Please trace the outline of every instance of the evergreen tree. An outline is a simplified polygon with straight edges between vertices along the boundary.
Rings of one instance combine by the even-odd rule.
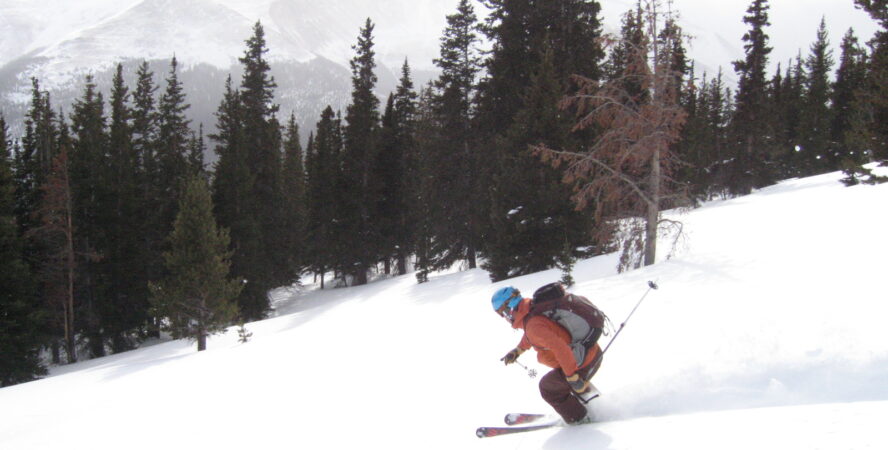
[[[469,269],[477,266],[476,254],[481,248],[482,224],[485,220],[484,196],[487,192],[482,171],[483,163],[482,152],[476,151],[475,132],[472,126],[476,80],[482,64],[478,48],[480,42],[477,32],[479,25],[471,3],[466,0],[461,0],[455,14],[447,16],[447,26],[441,39],[440,57],[434,60],[442,73],[434,83],[438,93],[435,104],[435,111],[440,125],[441,145],[436,148],[434,154],[436,169],[433,174],[437,189],[433,194],[432,200],[437,206],[433,222],[436,246],[432,249],[434,267],[445,268],[460,260],[466,260]]]
[[[20,151],[16,153],[14,176],[16,181],[15,198],[15,213],[20,235],[25,237],[23,256],[33,272],[42,264],[43,255],[42,244],[36,239],[29,236],[31,231],[38,226],[34,213],[39,207],[41,200],[40,186],[44,183],[51,166],[51,162],[56,152],[58,132],[55,126],[55,114],[51,108],[49,93],[40,90],[38,79],[32,79],[32,100],[24,122],[25,130]]]
[[[802,151],[804,158],[803,175],[811,175],[839,169],[839,162],[836,154],[830,150],[830,139],[832,119],[832,113],[830,109],[830,100],[832,96],[832,87],[829,79],[834,62],[829,45],[825,19],[823,19],[817,33],[817,39],[811,46],[811,52],[805,62],[807,74],[804,106],[801,117],[801,129],[803,133],[801,141]]]
[[[10,144],[8,137],[8,129],[4,118],[0,115],[0,352],[3,356],[0,360],[0,387],[32,380],[36,377],[46,373],[40,362],[39,349],[42,342],[40,328],[42,324],[35,306],[34,285],[29,269],[22,256],[24,242],[18,232],[15,217],[14,182],[11,165]]]
[[[862,131],[866,136],[872,159],[881,161],[883,165],[888,164],[888,7],[885,0],[855,0],[855,4],[869,13],[873,19],[881,25],[881,30],[877,31],[870,43],[871,55],[869,59],[865,88],[868,101],[866,107],[866,119],[867,125]]]
[[[141,175],[138,166],[138,160],[132,141],[131,111],[129,105],[129,92],[124,83],[122,65],[118,64],[111,92],[111,111],[107,160],[109,177],[110,205],[113,209],[108,212],[108,220],[104,225],[106,232],[104,246],[107,250],[102,262],[102,271],[107,278],[111,305],[111,315],[103,324],[111,338],[111,346],[114,353],[133,349],[135,344],[130,332],[146,323],[148,313],[147,286],[140,277],[132,276],[142,269],[144,263],[141,232],[143,224],[139,220],[139,210],[143,209],[138,181]]]
[[[530,90],[525,97],[525,106],[518,114],[513,125],[504,139],[506,147],[519,149],[503,156],[499,161],[502,173],[493,180],[498,193],[492,204],[492,232],[484,266],[494,281],[551,268],[570,255],[563,255],[564,249],[589,242],[589,237],[581,233],[591,228],[586,214],[577,212],[570,200],[570,187],[560,182],[561,176],[554,168],[540,164],[526,143],[533,143],[568,151],[575,150],[579,144],[568,137],[572,124],[571,116],[563,113],[557,106],[564,92],[554,72],[553,52],[547,51],[540,58],[540,65],[532,77]]]
[[[78,295],[84,308],[83,319],[79,327],[88,340],[91,357],[105,356],[105,339],[104,322],[113,312],[113,304],[108,295],[108,281],[102,272],[103,245],[108,243],[106,225],[110,219],[109,214],[114,210],[110,186],[107,162],[108,134],[102,94],[97,92],[92,76],[87,75],[83,96],[75,102],[71,119],[73,146],[70,155],[70,182],[73,193],[73,222],[77,224],[76,251],[84,260],[78,265],[83,273]]]
[[[377,246],[379,231],[370,219],[376,215],[374,208],[376,204],[373,194],[377,192],[379,180],[375,179],[372,168],[379,148],[379,101],[373,91],[377,82],[373,35],[374,24],[368,18],[361,29],[354,49],[356,53],[350,62],[352,73],[352,97],[347,109],[345,120],[342,165],[344,183],[339,187],[343,193],[343,217],[341,238],[344,246],[338,266],[346,274],[351,275],[355,285],[366,284],[368,269],[379,259]]]
[[[165,266],[168,274],[158,283],[152,285],[152,303],[160,315],[168,318],[167,327],[175,339],[186,337],[197,341],[198,351],[205,350],[207,336],[224,331],[237,314],[236,298],[243,286],[241,280],[229,279],[231,251],[229,247],[230,242],[227,230],[217,228],[213,213],[212,199],[206,182],[201,176],[194,176],[188,181],[179,204],[179,208],[169,240],[170,250],[164,253]]]
[[[267,51],[264,29],[258,21],[253,28],[253,35],[247,40],[244,55],[239,59],[244,71],[239,92],[239,104],[237,111],[240,127],[238,133],[242,145],[243,159],[238,162],[245,164],[249,179],[238,178],[238,182],[247,181],[242,192],[245,202],[241,204],[243,211],[251,217],[236,227],[227,222],[221,222],[225,226],[230,226],[239,246],[235,255],[234,274],[245,279],[247,283],[243,293],[239,299],[240,312],[244,319],[258,319],[264,317],[270,306],[268,294],[271,289],[295,281],[288,266],[287,255],[277,243],[277,237],[285,234],[283,212],[280,206],[283,201],[281,176],[282,172],[282,138],[279,124],[275,116],[278,106],[273,103],[275,83],[269,73],[270,67],[265,57]]]
[[[400,215],[404,212],[403,197],[404,167],[403,149],[398,142],[398,125],[394,105],[394,94],[390,94],[388,98],[381,122],[379,145],[377,156],[374,165],[374,178],[379,180],[379,188],[376,198],[376,204],[374,209],[376,216],[373,220],[379,234],[378,247],[379,255],[382,259],[385,274],[391,274],[391,260],[396,256],[398,249],[397,242],[405,240],[399,234],[401,227]]]
[[[732,63],[739,77],[738,90],[736,96],[736,109],[732,122],[732,160],[728,169],[728,188],[733,195],[742,195],[750,193],[752,189],[768,185],[775,181],[773,162],[773,147],[768,137],[773,135],[767,112],[767,86],[765,75],[769,55],[772,49],[768,45],[768,38],[764,28],[768,25],[768,0],[753,0],[748,9],[743,21],[751,27],[743,37],[746,59]]]
[[[706,120],[706,125],[712,136],[712,149],[704,159],[703,166],[707,175],[707,195],[710,199],[715,196],[725,196],[728,192],[726,167],[723,163],[726,159],[730,118],[733,114],[732,92],[725,85],[722,71],[720,67],[717,77],[713,79],[708,88],[708,116]]]
[[[415,237],[412,219],[414,215],[411,197],[418,187],[417,173],[416,140],[415,136],[416,130],[417,96],[414,88],[409,65],[405,59],[402,69],[400,81],[394,96],[395,145],[399,148],[400,170],[400,175],[391,175],[401,177],[400,181],[392,180],[387,184],[393,187],[396,209],[393,219],[393,229],[396,264],[399,274],[405,274],[407,270],[407,257],[414,252]]]
[[[783,141],[778,143],[784,150],[781,161],[783,166],[782,175],[787,177],[800,176],[805,163],[805,157],[802,152],[802,137],[803,133],[801,119],[805,101],[805,87],[807,83],[808,76],[803,64],[800,52],[794,63],[790,62],[783,83],[784,87],[781,92],[781,105],[780,109],[783,119],[780,123],[783,128],[782,133]]]
[[[188,147],[189,148],[187,160],[188,170],[189,176],[196,175],[205,175],[206,169],[204,159],[204,155],[206,151],[206,146],[204,138],[203,124],[199,125],[198,133],[191,132],[191,136]]]
[[[413,249],[415,256],[415,276],[418,283],[427,282],[429,274],[433,268],[433,258],[432,243],[434,239],[435,214],[440,208],[431,201],[438,189],[433,175],[437,171],[435,153],[435,148],[440,145],[440,128],[433,106],[435,97],[431,83],[421,93],[418,99],[414,125],[414,146],[409,158],[410,178],[413,182],[410,190],[409,207],[410,215],[409,220],[413,225]]]
[[[283,207],[286,227],[285,233],[282,237],[284,249],[288,258],[287,265],[293,279],[298,279],[302,272],[305,265],[304,261],[307,256],[305,251],[306,237],[306,176],[304,166],[303,154],[296,117],[292,114],[287,124],[286,139],[284,144],[283,185],[284,202]]]
[[[183,86],[178,77],[178,65],[177,60],[174,56],[171,61],[170,68],[166,81],[166,88],[158,103],[156,152],[154,162],[156,166],[155,194],[161,202],[159,209],[161,220],[160,225],[163,235],[169,234],[175,214],[180,193],[188,173],[187,156],[189,150],[190,122],[184,113],[191,107],[187,102]]]
[[[549,208],[559,211],[566,198],[546,206],[544,199],[563,189],[559,177],[543,177],[538,164],[527,164],[533,158],[528,149],[532,145],[564,142],[571,139],[587,145],[596,132],[594,128],[583,129],[567,137],[570,127],[551,127],[555,123],[548,119],[537,125],[530,111],[541,112],[539,101],[546,97],[555,102],[576,88],[576,73],[595,81],[601,77],[600,62],[604,55],[601,45],[600,5],[597,1],[579,0],[533,1],[490,0],[483,3],[491,9],[483,31],[493,43],[493,48],[485,62],[487,76],[480,82],[478,90],[477,126],[482,132],[478,138],[479,159],[488,163],[478,171],[478,179],[490,182],[481,191],[490,193],[490,199],[482,203],[481,207],[487,209],[485,225],[481,229],[485,235],[483,252],[493,279],[526,271],[541,264],[552,268],[564,248],[563,240],[559,239],[557,245],[545,245],[545,253],[539,253],[543,247],[516,249],[511,243],[519,242],[494,231],[508,229],[506,221],[515,220],[521,225],[517,214],[507,215],[512,211],[520,211],[517,206],[528,208],[525,218],[544,221],[546,217],[534,215]],[[587,246],[592,242],[576,242],[575,237],[583,235],[583,230],[569,228],[580,222],[566,220],[558,214],[543,229],[537,223],[530,227],[536,233],[546,228],[556,234],[567,235],[574,247]],[[551,69],[542,70],[541,61],[547,52],[551,52]],[[505,206],[516,199],[533,199],[533,204],[515,204],[510,208]],[[531,77],[551,72],[551,81]],[[549,90],[553,85],[561,89],[555,95]],[[566,109],[565,117],[577,112]],[[541,183],[555,183],[542,187]]]
[[[853,180],[857,171],[866,161],[864,151],[865,143],[860,142],[858,131],[865,127],[864,105],[866,101],[861,87],[865,85],[866,75],[866,53],[861,46],[852,29],[849,29],[843,38],[839,66],[836,72],[836,79],[833,85],[832,108],[833,114],[830,134],[832,149],[840,160],[840,165],[849,177],[851,184],[857,183]]]
[[[137,168],[136,180],[139,191],[139,207],[133,210],[133,223],[139,224],[140,247],[138,251],[141,261],[141,269],[130,274],[133,284],[147,289],[149,281],[159,279],[163,271],[163,262],[161,257],[165,238],[168,232],[167,225],[162,214],[162,205],[165,199],[160,195],[158,186],[159,170],[156,152],[158,141],[158,114],[155,95],[158,88],[154,83],[154,75],[147,62],[143,61],[138,68],[136,86],[132,96],[131,121],[131,145]],[[151,318],[147,333],[149,337],[160,338],[158,318]]]
[[[342,149],[341,123],[331,107],[327,106],[322,113],[319,121],[316,126],[316,133],[309,140],[307,151],[307,186],[306,190],[307,200],[307,243],[306,250],[309,256],[306,261],[310,270],[321,276],[321,286],[324,287],[324,274],[335,267],[339,246],[338,233],[340,218],[340,203],[338,187],[341,174],[340,156]]]

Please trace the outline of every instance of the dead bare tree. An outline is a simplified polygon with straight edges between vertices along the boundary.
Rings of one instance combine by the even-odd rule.
[[[599,237],[612,241],[619,229],[619,245],[623,248],[620,270],[639,266],[639,256],[643,256],[643,265],[649,265],[655,262],[658,230],[661,224],[660,211],[665,198],[674,195],[674,183],[670,176],[678,162],[670,147],[679,137],[686,114],[678,102],[682,75],[674,66],[674,52],[684,38],[675,23],[671,9],[661,13],[662,5],[659,0],[639,0],[634,19],[638,32],[634,38],[607,39],[606,46],[619,45],[624,63],[621,71],[602,82],[576,75],[577,92],[562,101],[561,108],[576,112],[578,119],[573,130],[594,129],[598,136],[590,146],[580,151],[569,151],[538,146],[534,149],[544,162],[563,169],[563,181],[574,186],[574,200],[578,210],[593,206],[600,229]],[[660,33],[661,24],[666,32]]]
[[[57,311],[64,333],[64,340],[68,363],[77,362],[74,332],[74,281],[76,266],[76,255],[74,249],[74,229],[72,217],[72,195],[69,176],[67,148],[63,146],[57,156],[53,159],[51,170],[47,179],[41,187],[43,194],[43,199],[36,214],[41,222],[40,226],[32,231],[47,246],[48,254],[41,271],[41,276],[51,311]]]

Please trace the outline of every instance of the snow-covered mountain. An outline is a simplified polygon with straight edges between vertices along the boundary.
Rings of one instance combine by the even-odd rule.
[[[647,288],[646,280],[657,280],[661,289],[650,292],[610,349],[594,382],[604,394],[589,405],[600,423],[480,440],[473,434],[477,426],[500,425],[506,412],[549,412],[533,380],[517,365],[504,367],[499,360],[521,337],[490,309],[490,294],[509,284],[527,293],[561,276],[556,269],[492,284],[482,269],[432,275],[428,283],[417,284],[412,274],[375,281],[365,286],[319,290],[316,285],[277,292],[275,318],[247,324],[251,341],[239,344],[236,327],[209,340],[208,351],[197,353],[193,343],[176,341],[53,369],[47,379],[0,389],[0,448],[21,450],[67,448],[104,450],[173,448],[276,449],[599,449],[709,450],[714,449],[885,449],[888,441],[881,424],[888,413],[888,341],[884,324],[888,308],[884,278],[888,215],[888,185],[843,187],[837,173],[788,181],[740,198],[710,202],[688,213],[667,215],[684,223],[685,236],[668,260],[662,256],[654,266],[618,275],[614,254],[579,262],[572,291],[590,297],[619,327]],[[544,373],[530,351],[518,361]],[[659,244],[664,257],[673,240],[665,237]]]
[[[237,58],[242,55],[253,24],[260,20],[266,30],[270,61],[279,86],[277,92],[282,114],[295,113],[302,127],[312,127],[327,104],[343,109],[350,93],[348,62],[360,27],[368,17],[376,24],[374,32],[380,79],[377,92],[383,98],[395,87],[399,66],[408,58],[418,87],[434,76],[433,58],[438,55],[440,34],[446,23],[445,16],[456,11],[456,0],[169,0],[5,0],[0,3],[0,108],[17,133],[30,97],[31,76],[52,92],[55,106],[67,107],[81,93],[84,74],[92,72],[107,93],[114,64],[124,63],[130,79],[141,60],[153,62],[158,84],[162,84],[170,56],[177,56],[183,76],[194,122],[214,127],[213,113],[220,102],[225,76],[238,73]],[[826,16],[834,49],[843,34],[852,25],[864,41],[871,36],[876,24],[864,13],[854,9],[852,0],[780,0],[771,4],[772,65],[807,51],[821,17]],[[722,66],[729,82],[735,79],[730,62],[743,56],[741,38],[746,28],[741,20],[749,0],[672,0],[686,30],[695,36],[690,51],[699,74],[706,70],[712,76]],[[619,31],[620,16],[634,4],[634,0],[601,1],[607,31]],[[486,7],[476,2],[478,16],[486,16]]]

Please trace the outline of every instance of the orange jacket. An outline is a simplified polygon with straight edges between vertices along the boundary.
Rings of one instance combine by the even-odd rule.
[[[566,376],[571,376],[580,368],[586,367],[592,363],[600,350],[598,343],[588,351],[582,364],[578,366],[570,346],[570,335],[567,330],[553,321],[543,316],[532,316],[525,325],[525,319],[530,311],[531,298],[523,298],[514,314],[512,325],[514,329],[524,329],[524,334],[518,346],[525,351],[533,347],[537,352],[539,362],[552,368],[560,368]]]

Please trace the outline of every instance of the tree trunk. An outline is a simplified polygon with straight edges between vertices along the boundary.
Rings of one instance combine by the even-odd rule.
[[[198,327],[197,348],[198,352],[206,350],[207,346],[207,334],[203,326]]]
[[[655,264],[657,236],[659,217],[660,189],[661,174],[660,165],[660,153],[657,149],[652,157],[652,161],[649,190],[650,190],[649,196],[650,200],[647,205],[646,230],[645,234],[644,255],[644,266]]]
[[[67,165],[65,168],[65,180],[66,221],[65,228],[66,246],[65,251],[66,255],[66,272],[67,280],[65,306],[64,304],[65,320],[64,330],[65,332],[65,345],[67,356],[67,360],[69,364],[77,361],[74,335],[74,294],[75,258],[73,232],[73,212],[70,185],[68,181],[67,170]]]

